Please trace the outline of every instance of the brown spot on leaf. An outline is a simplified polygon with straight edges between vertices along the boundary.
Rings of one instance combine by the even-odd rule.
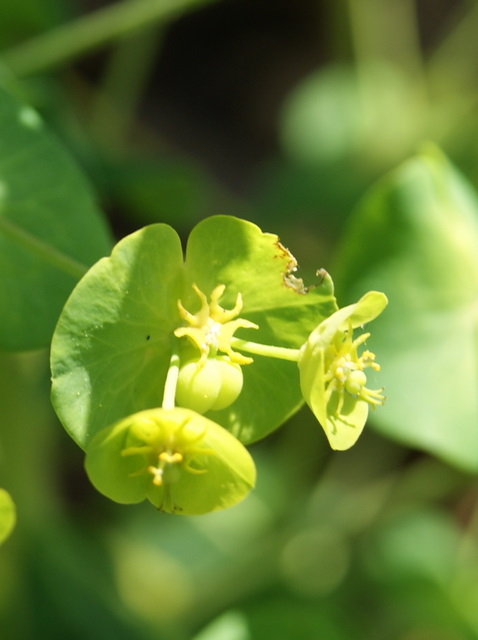
[[[297,260],[295,258],[287,248],[283,246],[278,239],[275,244],[279,251],[279,257],[282,259],[287,260],[287,264],[286,269],[289,274],[297,270],[298,266]]]
[[[325,279],[328,275],[328,272],[323,268],[316,270],[316,275],[319,279],[319,282],[314,286],[319,286],[323,283]]]
[[[279,257],[286,262],[285,271],[283,275],[283,279],[284,285],[299,294],[304,294],[308,292],[301,278],[296,277],[294,274],[298,267],[297,261],[288,249],[281,244],[279,240],[275,244],[279,251]]]
[[[302,279],[297,277],[290,273],[286,273],[288,274],[284,274],[283,279],[285,286],[291,289],[296,293],[301,294],[305,294],[308,292],[309,288],[305,286]]]
[[[308,291],[322,284],[328,274],[326,270],[322,268],[317,270],[316,274],[319,279],[319,282],[309,286],[305,286],[303,280],[295,275],[294,275],[298,268],[298,263],[296,259],[288,249],[282,245],[278,239],[275,244],[279,251],[278,257],[287,261],[285,271],[283,274],[283,282],[286,287],[298,294],[303,295],[308,293]]]

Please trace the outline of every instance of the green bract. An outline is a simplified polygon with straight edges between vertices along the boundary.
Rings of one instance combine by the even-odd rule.
[[[216,423],[188,409],[175,408],[147,410],[127,417],[116,424],[101,431],[88,444],[86,456],[86,470],[92,482],[97,489],[112,500],[122,503],[136,503],[147,499],[162,511],[187,515],[202,514],[234,505],[245,497],[255,483],[255,468],[251,457],[245,448],[237,439]]]
[[[16,518],[16,513],[15,506],[8,492],[3,489],[0,489],[0,544],[6,539],[11,532],[15,524]]]
[[[0,348],[7,351],[30,350],[48,347],[59,314],[73,287],[89,266],[110,250],[112,243],[105,223],[95,202],[96,198],[78,168],[55,138],[48,131],[39,115],[30,107],[20,102],[0,87],[0,273],[0,306],[2,313],[0,328]]]
[[[233,360],[251,362],[248,356],[221,350],[234,337],[296,349],[300,348],[314,327],[337,309],[331,278],[323,271],[315,286],[307,289],[295,275],[296,261],[273,234],[264,233],[254,224],[228,216],[216,216],[204,220],[193,229],[189,238],[184,260],[180,239],[171,227],[160,223],[146,227],[119,241],[110,257],[98,261],[77,285],[66,304],[56,327],[51,350],[53,404],[64,426],[76,442],[83,448],[98,431],[133,413],[162,405],[163,391],[172,353],[179,348],[183,365],[193,357],[227,355]],[[242,367],[243,389],[237,400],[221,410],[210,410],[206,415],[246,443],[260,439],[283,423],[303,403],[295,363],[257,355],[252,364]]]
[[[374,360],[375,356],[369,350],[358,355],[358,347],[363,344],[370,334],[364,332],[357,338],[353,340],[353,330],[372,320],[382,312],[388,301],[384,294],[372,291],[363,296],[358,302],[341,309],[319,324],[311,334],[301,350],[299,361],[300,385],[306,401],[323,427],[332,448],[339,450],[348,449],[356,442],[366,422],[369,405],[373,407],[383,402],[384,398],[379,390],[368,390],[365,385],[367,380],[364,370],[369,367],[378,371],[379,367]]]

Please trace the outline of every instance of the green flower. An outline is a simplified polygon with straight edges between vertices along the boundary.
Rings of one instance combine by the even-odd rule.
[[[178,300],[178,307],[181,318],[190,326],[180,327],[174,331],[175,337],[187,337],[193,345],[199,349],[202,365],[208,356],[214,356],[218,351],[228,355],[231,361],[240,365],[252,363],[252,359],[232,350],[231,341],[236,330],[240,328],[259,328],[256,324],[245,319],[236,317],[241,312],[243,304],[241,293],[237,295],[235,306],[230,310],[220,307],[219,301],[226,289],[225,285],[221,284],[215,287],[210,296],[209,304],[206,295],[193,283],[193,288],[201,301],[201,308],[196,314],[192,314],[183,307],[182,303]]]
[[[107,497],[119,503],[137,503],[147,499],[162,511],[187,515],[201,514],[232,506],[244,498],[255,484],[255,468],[252,458],[243,445],[233,436],[219,425],[191,410],[182,408],[165,409],[157,408],[136,413],[97,433],[87,447],[85,466],[89,477],[94,486]]]
[[[176,399],[179,405],[203,414],[210,410],[222,410],[231,405],[240,395],[243,385],[243,376],[241,365],[251,364],[254,359],[232,350],[231,343],[238,328],[258,329],[257,325],[243,318],[236,318],[242,309],[242,296],[238,292],[233,309],[225,309],[218,304],[226,289],[225,285],[221,284],[215,287],[211,293],[209,303],[206,296],[194,283],[192,286],[201,303],[201,308],[194,314],[187,311],[179,299],[177,303],[181,319],[189,325],[178,327],[173,334],[178,338],[188,338],[181,341],[181,360]]]
[[[363,429],[368,415],[369,405],[373,408],[384,403],[382,390],[371,390],[366,387],[367,377],[365,372],[367,368],[377,371],[380,367],[375,361],[375,355],[366,349],[359,355],[359,349],[369,337],[370,333],[361,333],[357,338],[353,338],[353,330],[376,318],[383,310],[388,302],[386,296],[382,293],[372,291],[366,294],[356,303],[339,310],[320,323],[311,334],[301,350],[298,362],[300,373],[300,383],[303,396],[324,429],[332,449],[341,450],[348,449],[355,443]]]

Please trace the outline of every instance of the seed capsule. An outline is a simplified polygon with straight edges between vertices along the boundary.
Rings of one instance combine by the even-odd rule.
[[[234,402],[240,394],[243,386],[243,376],[241,368],[238,364],[234,363],[226,356],[218,356],[211,358],[207,358],[204,362],[199,358],[188,361],[180,368],[176,396],[177,404],[203,414],[210,410],[218,410],[226,408]]]

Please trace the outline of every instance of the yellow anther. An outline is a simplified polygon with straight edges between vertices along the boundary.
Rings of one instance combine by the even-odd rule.
[[[153,481],[152,479],[153,484],[157,486],[161,486],[163,483],[163,475],[164,469],[161,467],[155,467],[151,465],[147,469],[147,471],[153,475]]]
[[[159,460],[164,463],[169,464],[179,463],[183,461],[183,455],[178,452],[171,453],[167,451],[163,451],[163,452],[159,454]]]

